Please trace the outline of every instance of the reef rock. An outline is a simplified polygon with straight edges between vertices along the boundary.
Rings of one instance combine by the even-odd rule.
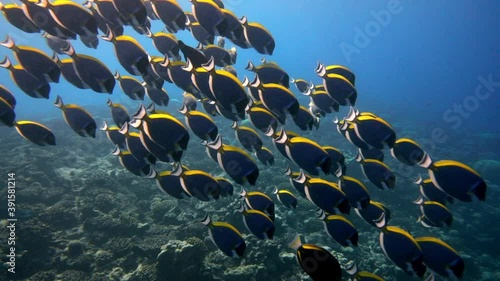
[[[158,254],[156,267],[158,271],[158,280],[178,281],[185,280],[202,280],[199,270],[202,266],[202,262],[205,254],[197,244],[202,243],[202,241],[198,239],[194,240],[192,239],[188,241],[172,240],[162,246],[160,254]]]

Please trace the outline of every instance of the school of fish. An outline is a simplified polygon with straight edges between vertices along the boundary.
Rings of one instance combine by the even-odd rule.
[[[384,150],[388,149],[393,157],[405,165],[424,167],[429,176],[415,180],[422,196],[415,201],[421,212],[419,222],[426,227],[452,226],[453,216],[446,204],[457,201],[485,200],[487,187],[480,175],[467,165],[453,160],[434,160],[412,139],[398,137],[392,126],[381,117],[371,112],[361,112],[356,106],[355,74],[345,66],[317,64],[317,86],[305,79],[293,78],[276,63],[263,59],[259,65],[249,62],[246,68],[255,78],[240,80],[234,67],[237,57],[237,48],[252,49],[261,54],[271,56],[275,48],[274,36],[261,24],[252,22],[244,16],[238,17],[219,0],[190,0],[192,11],[183,11],[175,0],[90,0],[81,5],[71,1],[21,0],[19,4],[0,4],[0,9],[8,22],[23,32],[41,34],[54,53],[50,56],[34,47],[17,45],[9,35],[0,45],[12,51],[13,59],[5,56],[0,63],[21,91],[33,98],[55,100],[54,105],[61,109],[64,120],[79,136],[94,138],[98,127],[91,113],[76,104],[65,104],[60,96],[51,95],[50,83],[59,83],[61,77],[77,88],[106,94],[125,95],[134,100],[143,101],[146,95],[154,102],[150,106],[141,105],[135,114],[130,115],[123,105],[107,100],[114,124],[104,123],[100,128],[115,147],[113,153],[124,168],[136,175],[154,180],[162,192],[180,200],[193,197],[204,202],[231,196],[242,202],[239,210],[247,230],[260,239],[273,239],[275,228],[275,198],[287,208],[294,209],[298,203],[296,194],[310,201],[318,210],[318,216],[329,236],[343,247],[357,247],[359,233],[348,218],[352,209],[378,232],[381,250],[398,267],[410,276],[433,280],[435,274],[454,279],[462,278],[465,263],[456,250],[437,237],[415,237],[400,227],[388,225],[392,213],[383,203],[371,200],[369,190],[361,180],[349,176],[343,152],[329,144],[320,144],[295,132],[284,129],[285,123],[291,121],[304,131],[318,129],[322,118],[340,111],[340,107],[349,107],[349,114],[340,120],[336,115],[324,131],[329,132],[335,129],[360,152],[356,158],[367,180],[377,188],[384,190],[395,190],[397,177],[384,161]],[[314,280],[341,280],[344,269],[353,281],[384,280],[369,271],[358,271],[355,261],[342,269],[336,257],[319,245],[303,244],[298,234],[289,246],[295,251],[300,267]],[[0,120],[4,125],[15,128],[22,137],[37,145],[56,145],[56,137],[48,127],[35,121],[15,119],[16,98],[9,89],[0,84]],[[208,214],[202,219],[214,244],[227,256],[244,257],[246,244],[241,232],[228,222],[212,221]],[[276,157],[284,157],[301,169],[293,172],[290,166],[282,168],[290,180],[291,190],[277,189],[270,195],[253,189],[260,184],[258,160],[264,165],[274,165]],[[183,154],[194,140],[193,135],[206,147],[207,156],[220,166],[228,177],[215,177],[202,170],[194,170],[182,164]],[[89,48],[98,48],[99,44],[113,44],[117,60],[129,74],[113,73],[98,58],[86,55],[84,50],[74,50],[71,40],[79,40]],[[160,108],[169,105],[169,95],[162,87],[164,82],[171,83],[184,92],[182,107],[178,110],[186,119],[180,120]],[[227,119],[241,147],[225,144],[215,120]],[[132,35],[150,37],[154,46],[164,57],[150,56]],[[176,39],[175,33],[187,31],[200,43],[195,47]],[[153,33],[150,29],[152,20],[163,21],[165,31]],[[172,170],[155,171],[155,162],[172,163]],[[310,99],[309,105],[301,105],[294,93],[295,89]],[[320,174],[337,176],[338,183],[321,179]],[[276,145],[274,150],[262,145],[266,136]],[[138,34],[124,34],[124,26],[131,26]],[[242,192],[235,195],[234,184],[242,186]],[[240,124],[246,118],[254,127]],[[227,39],[234,47],[225,49]],[[200,103],[204,111],[197,110]]]

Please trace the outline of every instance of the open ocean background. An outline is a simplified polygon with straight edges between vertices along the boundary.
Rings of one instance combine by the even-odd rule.
[[[399,178],[395,192],[380,191],[368,182],[375,198],[387,204],[393,213],[391,224],[405,228],[415,236],[433,235],[446,241],[462,254],[466,263],[464,280],[500,281],[499,210],[500,191],[500,1],[491,0],[479,1],[382,0],[372,1],[235,0],[222,2],[237,15],[262,24],[273,34],[277,46],[273,55],[266,60],[277,62],[291,77],[321,83],[314,70],[318,62],[344,65],[356,73],[357,109],[376,113],[393,125],[399,137],[413,137],[434,159],[454,159],[475,168],[488,182],[487,202],[457,203],[450,205],[455,221],[450,229],[427,229],[415,223],[419,210],[411,201],[418,197],[418,190],[412,182],[424,169],[411,170],[394,161],[387,152],[385,157]],[[219,220],[229,221],[248,234],[239,217],[229,206],[234,198],[203,206],[194,201],[178,203],[160,193],[153,182],[127,173],[110,153],[113,148],[100,130],[95,140],[80,138],[63,123],[60,109],[53,105],[56,96],[60,94],[66,104],[76,103],[91,112],[100,126],[103,120],[112,120],[106,99],[125,105],[132,115],[141,103],[128,99],[117,84],[111,96],[76,88],[61,78],[60,84],[52,84],[50,100],[31,98],[18,89],[5,69],[0,69],[0,83],[13,92],[17,100],[16,112],[17,120],[33,120],[47,125],[57,135],[56,147],[38,147],[21,138],[12,128],[0,127],[0,182],[9,171],[17,174],[18,210],[24,217],[18,220],[18,254],[25,253],[18,260],[16,276],[2,272],[0,280],[226,280],[302,280],[300,268],[293,256],[282,256],[283,252],[294,253],[286,247],[287,232],[302,233],[308,242],[314,242],[340,252],[348,259],[356,259],[368,272],[378,270],[388,280],[418,280],[407,277],[384,256],[378,244],[378,232],[367,225],[352,212],[350,217],[360,232],[360,249],[346,251],[326,236],[311,204],[301,199],[296,213],[283,210],[283,229],[277,231],[278,240],[270,245],[249,237],[250,258],[242,262],[222,256],[207,238],[206,229],[198,223],[206,210]],[[192,242],[193,247],[183,260],[180,256],[170,263],[187,269],[195,256],[203,256],[203,260],[180,278],[174,272],[167,276],[156,269],[155,264],[161,245]],[[303,134],[324,144],[339,147],[352,159],[356,151],[337,131],[331,114],[322,120],[319,130]],[[272,148],[278,161],[270,170],[259,164],[262,172],[256,187],[270,193],[275,185],[292,189],[282,172],[286,166],[284,159],[267,139],[266,146]],[[112,71],[127,72],[118,64],[112,44],[101,39],[96,50],[87,48],[78,41],[71,41],[76,52],[97,57]],[[51,51],[39,34],[21,33],[0,16],[0,41],[9,34],[17,44],[33,46],[51,55]],[[223,172],[205,155],[204,148],[193,135],[185,160],[192,166],[218,174]],[[239,49],[236,67],[240,81],[245,75],[252,79],[254,74],[244,69],[249,60],[257,65],[262,56],[253,49]],[[164,109],[181,118],[177,111],[181,104],[183,91],[166,82],[164,88],[170,96],[170,104]],[[126,26],[125,34],[134,36],[151,55],[160,55],[149,38]],[[230,140],[233,136],[229,121],[217,116],[220,129]],[[198,45],[189,31],[177,32],[177,38],[192,46]],[[67,253],[69,243],[81,243],[84,250],[76,257]],[[147,229],[115,225],[130,223],[128,219],[149,225]],[[0,184],[2,212],[6,209],[6,184]],[[6,55],[14,62],[13,51],[0,47],[0,60]],[[290,85],[301,104],[307,106],[309,100]],[[162,21],[152,21],[152,33],[163,30]],[[364,178],[353,160],[348,167],[359,178]],[[1,230],[2,259],[6,249],[6,232]],[[384,22],[378,16],[387,13],[388,7],[397,7]],[[191,11],[191,4],[186,0],[178,0],[185,11]],[[107,255],[100,265],[95,254],[105,250]],[[92,198],[107,195],[100,206]],[[344,107],[337,117],[343,118],[348,111]],[[478,98],[477,88],[482,86],[481,93],[485,98]],[[483,83],[488,80],[493,81],[490,87]],[[173,214],[167,218],[162,215],[168,212]],[[226,40],[226,49],[233,44]],[[83,210],[98,209],[97,213]]]

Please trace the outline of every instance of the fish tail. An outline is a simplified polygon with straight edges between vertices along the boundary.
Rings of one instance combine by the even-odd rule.
[[[56,101],[54,103],[55,106],[62,109],[64,106],[64,104],[62,99],[59,95],[56,97]]]
[[[50,5],[49,4],[48,0],[38,0],[38,4],[37,2],[36,4],[41,7],[46,8]]]
[[[255,67],[253,63],[250,61],[249,61],[246,67],[246,70],[253,71],[254,71]]]
[[[352,276],[356,275],[356,274],[358,271],[357,265],[355,261],[352,261],[348,264],[347,264],[345,269],[348,274]]]
[[[87,0],[83,5],[88,8],[90,8],[94,2],[94,0]]]
[[[115,148],[112,153],[113,155],[118,156],[121,154],[121,151],[118,145],[116,145]]]
[[[292,173],[290,165],[289,164],[284,172],[286,175],[290,176]]]
[[[421,195],[419,198],[412,202],[415,204],[419,205],[423,204],[424,200],[424,199]]]
[[[300,236],[301,235],[297,234],[296,235],[292,241],[288,244],[289,248],[296,250],[298,250],[302,245],[301,238],[300,240]]]
[[[147,176],[146,174],[146,177],[152,179],[157,178],[157,174],[158,175],[155,169],[151,167],[150,166],[150,170],[148,174]]]
[[[207,226],[211,224],[211,219],[208,213],[206,213],[204,218],[201,222],[202,224]]]
[[[3,61],[1,62],[0,63],[0,67],[7,68],[5,69],[10,69],[12,66],[12,64],[10,60],[7,56],[5,56]]]
[[[101,131],[104,131],[108,130],[108,126],[106,121],[103,121],[103,124],[100,128]]]
[[[385,213],[382,213],[380,217],[378,219],[374,220],[373,220],[376,226],[381,229],[385,228],[387,224],[386,215]]]
[[[416,223],[420,223],[422,220],[424,216],[418,216],[418,218],[416,222]]]
[[[115,37],[110,27],[108,26],[110,25],[106,25],[107,27],[106,34],[103,36],[100,37],[106,41],[111,42],[115,39]]]
[[[433,162],[430,156],[426,153],[422,160],[418,163],[418,165],[424,168],[428,169],[432,168],[433,164]]]
[[[419,174],[417,178],[417,179],[414,180],[414,183],[418,185],[420,185],[423,181],[423,180],[420,174]]]
[[[485,201],[486,197],[486,194],[487,186],[485,182],[486,181],[480,180],[482,181],[478,184],[476,186],[472,191],[475,196],[481,201]]]
[[[2,42],[0,42],[0,45],[13,50],[16,50],[16,46],[14,41],[10,35],[7,35],[7,38]]]
[[[70,44],[66,45],[68,46],[64,46],[64,48],[62,50],[65,54],[71,57],[74,57],[76,54],[74,49],[72,45]]]

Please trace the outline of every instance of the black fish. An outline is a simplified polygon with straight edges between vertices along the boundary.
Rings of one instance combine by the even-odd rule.
[[[288,246],[296,251],[297,259],[303,270],[305,272],[315,281],[340,281],[342,278],[342,270],[338,261],[333,255],[323,248],[313,244],[303,244],[300,240],[300,236],[298,234]]]
[[[202,67],[203,64],[207,64],[209,60],[207,59],[203,53],[198,50],[183,43],[183,41],[179,40],[178,39],[178,43],[180,50],[184,55],[184,57],[187,62],[188,58],[192,64],[195,68]]]

